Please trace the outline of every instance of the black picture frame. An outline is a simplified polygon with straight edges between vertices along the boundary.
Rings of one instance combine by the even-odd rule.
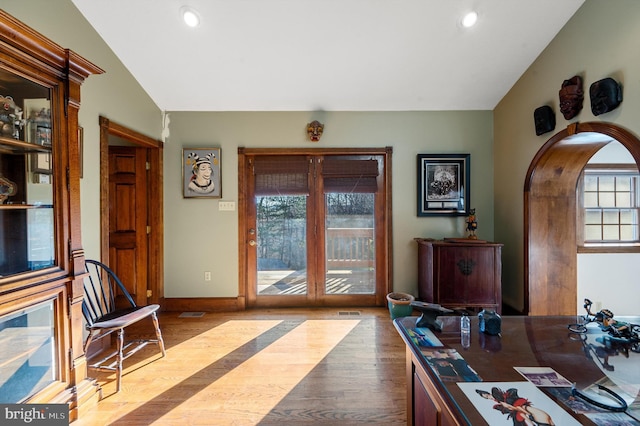
[[[417,154],[417,216],[421,217],[436,216],[465,216],[469,214],[470,196],[470,154]]]

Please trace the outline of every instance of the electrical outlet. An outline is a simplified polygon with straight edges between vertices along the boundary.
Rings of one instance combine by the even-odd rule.
[[[210,271],[205,271],[204,274],[204,280],[207,281],[211,281],[212,278],[211,273]]]
[[[234,211],[236,207],[235,206],[235,202],[233,201],[219,201],[219,211]]]

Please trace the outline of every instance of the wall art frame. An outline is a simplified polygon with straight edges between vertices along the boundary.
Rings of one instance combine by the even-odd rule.
[[[183,198],[222,198],[221,175],[221,148],[183,148],[182,153],[182,166]]]
[[[465,216],[469,214],[470,196],[470,154],[417,154],[417,216],[421,217],[436,216]]]

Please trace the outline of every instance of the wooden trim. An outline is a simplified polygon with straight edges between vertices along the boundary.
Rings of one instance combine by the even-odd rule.
[[[148,211],[148,223],[152,231],[149,235],[148,270],[147,269],[148,288],[152,293],[149,303],[161,303],[164,298],[164,250],[163,246],[164,236],[163,209],[163,142],[149,137],[110,120],[100,115],[99,119],[100,129],[100,198],[101,262],[109,264],[109,199],[108,195],[109,183],[109,140],[112,136],[120,138],[139,146],[147,149],[150,166],[148,179],[155,184],[146,186],[148,190],[147,197],[149,202]]]
[[[383,306],[386,302],[386,295],[393,289],[392,223],[392,206],[391,157],[393,151],[391,147],[377,148],[252,148],[238,147],[238,218],[239,228],[238,232],[239,252],[239,303],[244,307],[253,306],[255,302],[255,292],[250,289],[247,264],[248,260],[248,248],[247,227],[251,220],[246,215],[250,201],[246,195],[248,166],[249,157],[259,155],[263,156],[268,155],[280,156],[285,155],[302,155],[322,157],[324,155],[363,155],[373,155],[382,157],[384,164],[379,166],[385,172],[378,175],[379,187],[383,189],[384,193],[376,208],[383,208],[382,213],[376,211],[376,216],[384,218],[382,227],[376,226],[376,237],[382,241],[380,247],[383,252],[378,257],[378,262],[376,266],[378,287],[375,295],[358,295],[339,302],[325,296],[316,303],[322,306],[337,306],[349,304],[363,306]],[[288,296],[287,301],[295,304],[294,296]],[[318,241],[321,246],[323,241]]]
[[[599,246],[577,246],[577,253],[640,253],[640,244],[638,244],[627,246],[607,245],[606,244]]]
[[[240,297],[236,298],[224,297],[226,298],[168,298],[164,299],[164,305],[165,311],[174,312],[229,312],[240,311],[245,309],[243,302]]]
[[[636,164],[640,164],[640,140],[629,131],[612,123],[599,122],[573,123],[550,138],[537,153],[531,163],[526,175],[524,189],[524,312],[533,315],[576,315],[577,285],[576,185],[583,169],[593,154],[613,140],[620,142],[634,157]],[[602,138],[578,138],[579,133],[599,133]]]

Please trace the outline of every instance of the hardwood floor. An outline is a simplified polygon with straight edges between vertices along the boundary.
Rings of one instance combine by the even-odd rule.
[[[395,329],[386,308],[324,308],[320,309],[269,309],[230,313],[206,313],[200,318],[181,318],[179,312],[161,313],[160,322],[168,355],[161,359],[156,345],[150,345],[126,361],[121,392],[115,393],[115,374],[93,373],[103,387],[102,401],[83,414],[73,425],[280,425],[345,425],[368,424],[395,425],[406,424],[405,346]],[[153,333],[150,322],[144,330],[139,327],[131,331],[151,337]]]

